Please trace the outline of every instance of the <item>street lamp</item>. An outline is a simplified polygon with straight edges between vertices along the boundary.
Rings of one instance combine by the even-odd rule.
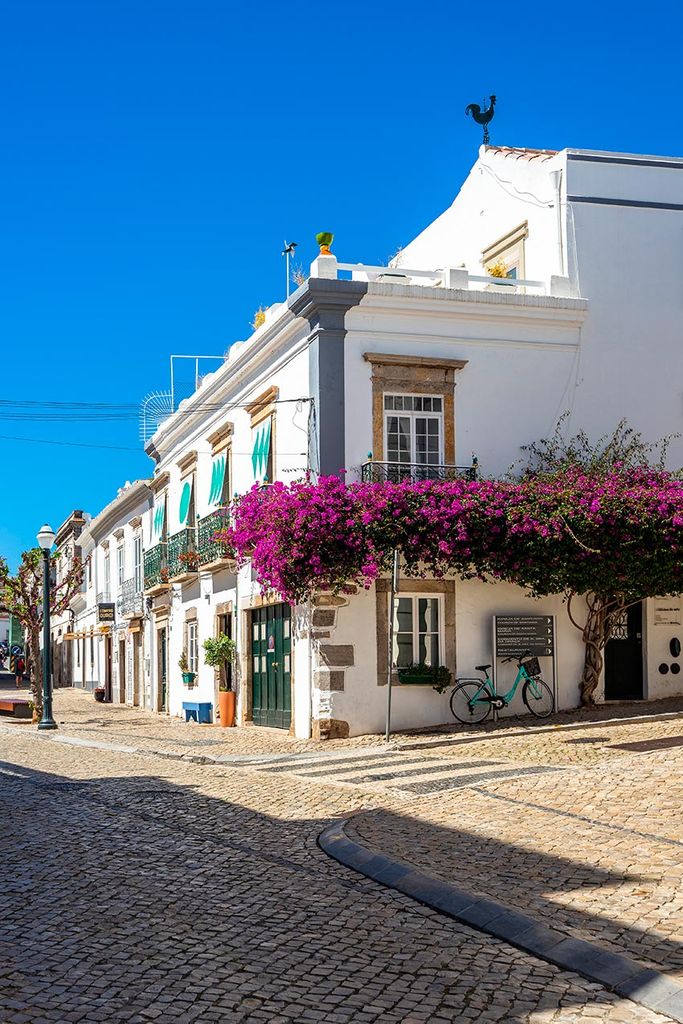
[[[42,717],[38,725],[38,730],[56,730],[57,725],[52,716],[51,659],[50,616],[50,554],[55,538],[55,533],[49,525],[45,524],[41,528],[36,536],[43,555],[43,708]]]

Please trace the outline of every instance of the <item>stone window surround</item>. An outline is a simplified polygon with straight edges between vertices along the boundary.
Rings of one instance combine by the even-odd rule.
[[[455,417],[454,410],[455,372],[467,366],[467,360],[366,352],[362,357],[372,365],[372,450],[374,459],[381,462],[385,460],[384,439],[384,394],[408,394],[435,395],[443,398],[443,448],[445,464],[455,465]]]
[[[443,641],[442,662],[451,672],[454,679],[456,674],[455,643],[455,580],[429,580],[401,577],[399,583],[399,597],[401,592],[420,595],[442,596],[443,611],[441,629]],[[390,579],[380,579],[375,582],[376,608],[376,638],[377,686],[384,686],[387,682],[387,658],[389,618],[388,597],[390,593]],[[399,686],[398,674],[394,671],[393,682]]]
[[[482,264],[485,273],[487,268],[501,259],[512,268],[516,267],[518,271],[518,278],[524,279],[526,275],[525,266],[525,247],[524,242],[529,233],[527,220],[499,238],[489,246],[482,250]]]
[[[270,417],[271,421],[270,446],[270,454],[272,469],[272,479],[267,482],[272,483],[276,477],[276,404],[279,394],[279,387],[271,386],[251,403],[245,406],[246,412],[250,415],[251,427],[252,431],[263,422]]]
[[[234,429],[234,423],[228,422],[207,436],[206,440],[211,445],[211,453],[214,457],[226,449],[231,448]]]

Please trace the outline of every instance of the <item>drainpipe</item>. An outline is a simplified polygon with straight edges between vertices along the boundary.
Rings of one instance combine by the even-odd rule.
[[[558,275],[562,277],[566,276],[565,270],[563,240],[561,199],[562,169],[556,169],[550,172],[550,177],[553,184],[555,195],[556,229],[557,257]]]
[[[310,593],[307,604],[308,606],[308,651],[307,655],[308,659],[308,721],[306,729],[306,738],[310,739],[312,735],[313,707],[313,650],[312,645],[313,641],[312,628],[312,603]]]

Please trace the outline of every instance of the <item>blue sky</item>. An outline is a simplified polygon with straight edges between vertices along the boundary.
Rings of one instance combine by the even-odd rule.
[[[0,398],[15,400],[137,404],[147,392],[167,387],[170,352],[221,353],[235,340],[247,337],[254,310],[283,298],[282,239],[294,238],[306,267],[315,253],[315,231],[335,231],[335,252],[346,261],[382,262],[449,204],[477,154],[481,130],[463,115],[465,105],[495,92],[499,100],[491,137],[494,143],[549,148],[575,147],[681,155],[679,46],[683,19],[678,6],[656,2],[631,13],[628,4],[423,5],[396,0],[380,4],[180,2],[175,1],[23,2],[0,8],[0,84],[3,154],[0,164]],[[9,418],[0,405],[0,443],[5,481],[0,518],[0,550],[14,563],[45,519],[56,527],[74,507],[98,513],[125,480],[148,475],[153,467],[139,445],[137,420],[70,423]],[[123,448],[83,447],[6,440],[7,436]]]

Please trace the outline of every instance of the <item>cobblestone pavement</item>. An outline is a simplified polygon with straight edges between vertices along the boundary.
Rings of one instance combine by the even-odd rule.
[[[388,806],[356,817],[346,830],[350,838],[472,892],[493,898],[573,935],[667,971],[672,976],[683,980],[683,753],[679,746],[657,752],[631,754],[595,767],[483,781],[411,805],[409,814]]]
[[[557,1022],[581,1021],[655,1024],[668,1019],[445,918],[334,863],[317,848],[316,836],[331,819],[356,813],[369,799],[362,789],[327,786],[290,775],[67,746],[19,729],[1,734],[0,788],[2,880],[0,891],[0,1020],[5,1024],[43,1024],[47,1022],[239,1022],[391,1022],[449,1024],[454,1021]],[[383,811],[405,816],[405,800],[385,794]]]
[[[538,724],[527,718],[506,719],[474,728],[456,725],[411,733],[395,733],[391,744],[401,750],[426,756],[478,760],[510,760],[521,765],[550,765],[593,764],[659,746],[674,747],[683,744],[683,697],[650,703],[635,702],[562,712]],[[251,727],[229,729],[200,725],[122,705],[97,704],[90,693],[65,687],[54,692],[54,713],[62,735],[181,755],[217,757],[326,753],[384,750],[384,737],[375,734],[343,740],[314,741],[296,739],[280,730]],[[31,727],[2,719],[0,723],[20,729]]]

